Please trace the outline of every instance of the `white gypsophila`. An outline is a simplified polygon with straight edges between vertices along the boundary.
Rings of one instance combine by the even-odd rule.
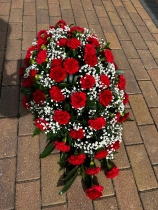
[[[36,64],[32,64],[32,65],[25,69],[25,72],[23,77],[26,78],[28,78],[30,73],[30,70],[36,70],[38,73],[38,68]]]

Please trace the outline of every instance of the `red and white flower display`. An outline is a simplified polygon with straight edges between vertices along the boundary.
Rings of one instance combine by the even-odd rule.
[[[114,153],[120,146],[122,139],[122,123],[129,118],[129,114],[125,110],[125,106],[128,102],[128,95],[125,91],[126,80],[115,63],[113,54],[109,47],[103,40],[99,40],[96,35],[89,30],[78,26],[68,26],[64,20],[59,20],[55,26],[51,26],[48,30],[42,30],[37,35],[37,39],[28,50],[24,61],[25,67],[20,67],[20,75],[23,79],[22,84],[22,92],[24,95],[23,104],[25,108],[31,111],[34,116],[34,123],[36,127],[34,135],[44,132],[47,136],[48,144],[43,152],[40,156],[42,158],[50,154],[55,148],[61,152],[59,164],[61,169],[65,168],[69,171],[65,179],[66,184],[59,194],[61,194],[67,191],[79,173],[87,187],[85,193],[90,199],[94,199],[98,198],[102,195],[103,187],[95,184],[93,177],[103,170],[107,178],[112,178],[119,174],[119,169],[115,166],[110,165],[110,161],[114,158]],[[101,163],[101,167],[95,166],[97,160]]]

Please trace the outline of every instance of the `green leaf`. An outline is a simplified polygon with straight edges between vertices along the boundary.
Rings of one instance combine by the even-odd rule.
[[[126,121],[135,121],[129,118],[127,118]]]
[[[69,84],[65,83],[61,83],[57,85],[59,88],[64,88],[69,86]]]
[[[76,173],[73,177],[72,176],[70,180],[69,178],[69,180],[62,189],[59,193],[59,195],[61,195],[67,191],[71,186],[75,180],[78,174]]]
[[[21,91],[24,95],[30,95],[32,93],[32,89],[30,88],[22,88]]]
[[[111,49],[109,47],[110,43],[109,41],[105,46],[104,48],[107,49]]]
[[[65,152],[62,152],[60,156],[60,160],[59,164],[60,166],[60,170],[62,170],[64,168],[66,160],[66,156]]]
[[[119,75],[125,74],[124,73],[124,71],[122,70],[116,70],[116,74]]]
[[[51,153],[55,148],[53,144],[53,143],[49,144],[48,144],[40,156],[40,158],[44,158],[48,156],[50,153],[51,155]]]
[[[78,170],[78,166],[77,166],[73,168],[64,179],[66,181],[70,179],[77,171]]]
[[[34,131],[34,132],[32,136],[33,137],[40,134],[42,132],[39,128],[35,128]]]

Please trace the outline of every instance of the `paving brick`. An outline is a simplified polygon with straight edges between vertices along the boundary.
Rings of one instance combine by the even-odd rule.
[[[115,197],[109,197],[107,198],[102,199],[95,201],[94,202],[94,206],[95,210],[118,210],[117,202]]]
[[[150,78],[146,70],[145,69],[143,64],[140,59],[128,59],[128,60],[130,64],[134,74],[137,80],[150,80]]]
[[[137,32],[137,28],[136,27],[132,21],[131,19],[122,19],[122,21],[128,33],[136,33]]]
[[[17,71],[20,67],[19,62],[15,61],[6,61],[4,65],[3,80],[2,85],[6,86],[9,85],[19,85],[19,73]]]
[[[154,41],[154,37],[153,39],[154,33],[152,37],[152,35],[148,29],[145,25],[140,25],[138,26],[137,27],[137,28],[142,37],[145,41]]]
[[[144,8],[136,8],[137,11],[143,20],[150,20],[151,19],[147,12],[146,12]]]
[[[132,42],[130,41],[121,41],[121,44],[124,51],[126,55],[129,59],[132,58],[139,58],[139,57],[134,47]]]
[[[81,209],[85,210],[89,210],[93,209],[93,205],[91,200],[86,197],[81,183],[81,177],[78,176],[67,193],[68,203],[68,210]],[[78,196],[79,195],[81,196]]]
[[[146,19],[148,20],[144,20],[144,21],[146,25],[152,34],[153,33],[158,33],[158,29],[151,19]]]
[[[60,209],[65,210],[67,210],[67,204],[63,204],[65,205],[58,205],[50,207],[43,207],[42,210],[62,210]]]
[[[130,12],[130,16],[136,26],[142,26],[143,25],[144,27],[145,24],[141,18],[139,14],[131,13]],[[139,30],[139,29],[138,28],[138,30]]]
[[[30,136],[26,136],[24,137],[20,137],[18,140],[18,149],[17,168],[17,181],[22,181],[27,180],[36,179],[40,178],[40,171],[39,152],[39,138],[38,136],[34,137]]]
[[[22,46],[22,50],[27,50],[29,46],[30,47],[31,46],[33,41],[34,41],[35,38],[36,40],[36,31],[31,31],[33,32],[23,32],[23,37]]]
[[[36,31],[36,17],[34,16],[23,16],[23,31],[25,32],[26,31],[30,31],[28,32],[32,31]]]
[[[146,148],[149,156],[152,163],[153,164],[158,164],[158,155],[157,157],[158,150],[157,143],[158,133],[156,127],[153,125],[146,125],[144,126],[140,126],[139,128]]]
[[[144,145],[136,145],[134,146],[126,146],[127,152],[129,156],[130,162],[132,166],[133,172],[136,182],[137,186],[139,191],[149,190],[150,189],[157,188],[158,186],[153,170],[149,161]]]
[[[103,1],[104,6],[106,9],[106,11],[111,11],[115,12],[116,11],[112,2],[110,1]]]
[[[109,17],[111,21],[112,25],[123,25],[121,20],[119,16],[118,16],[116,12],[108,12]]]
[[[28,135],[32,135],[35,127],[34,128],[33,119],[33,115],[27,110],[22,106],[22,101],[20,104],[20,111],[19,126],[19,135],[21,136]]]
[[[87,20],[88,24],[99,24],[99,22],[96,14],[95,11],[85,11],[85,13]]]
[[[9,22],[22,22],[22,11],[23,13],[22,9],[20,9],[12,8],[10,13],[10,17]]]
[[[114,32],[108,33],[110,32],[108,32],[104,33],[105,36],[107,41],[111,43],[110,46],[111,49],[122,49],[122,48],[116,35]]]
[[[157,91],[158,91],[158,69],[156,70],[148,70],[148,72],[152,80]]]
[[[110,18],[103,17],[105,18],[99,18],[99,21],[102,28],[105,33],[110,33],[114,32],[113,26],[112,25],[109,19]]]
[[[116,32],[117,36],[120,41],[123,40],[130,40],[130,39],[127,32],[126,31],[124,26],[118,25],[117,27],[115,24],[114,28]]]
[[[94,6],[96,13],[98,17],[108,17],[107,14],[107,13],[103,6]]]
[[[143,8],[143,7],[139,0],[131,0],[131,1],[135,8]]]
[[[1,93],[0,106],[0,117],[10,117],[17,116],[18,114],[18,109],[19,87],[17,86],[5,86],[7,87],[2,87]]]
[[[76,4],[81,4],[81,1],[79,0],[71,0],[71,5]],[[52,1],[53,1],[54,0],[52,0]]]
[[[154,87],[152,82],[150,81],[139,81],[139,85],[145,98],[146,102],[149,108],[150,107],[158,107],[158,96],[156,91]]]
[[[61,9],[71,9],[71,7],[70,0],[59,0],[60,5]]]
[[[52,205],[55,204],[62,203],[66,202],[66,196],[65,194],[61,195],[58,194],[61,189],[62,189],[63,185],[62,177],[63,171],[59,172],[59,166],[57,163],[59,160],[59,155],[57,154],[53,155],[51,155],[41,160],[41,164],[42,182],[42,206]]]
[[[152,34],[154,38],[158,43],[158,34],[157,33],[153,34],[155,33]]]
[[[74,17],[72,11],[73,10],[66,9],[65,10],[61,10],[61,15],[64,20],[65,20],[68,25],[70,24],[74,24],[75,20],[74,22]]]
[[[153,167],[158,181],[158,166],[155,166]]]
[[[8,157],[12,157],[16,156],[17,137],[17,131],[18,123],[18,119],[14,118],[3,118],[1,119],[0,120],[0,132],[1,134],[0,139],[1,143],[0,158]]]
[[[37,2],[36,0],[36,5],[37,9],[48,9],[48,6],[47,1],[39,0]]]
[[[4,69],[3,64],[4,66],[4,61],[5,51],[0,51],[0,73],[2,73]]]
[[[8,29],[8,33],[7,38],[10,39],[21,39],[22,37],[22,23],[10,23],[10,27]]]
[[[130,70],[125,70],[124,75],[126,79],[126,89],[125,89],[127,93],[131,94],[140,93],[141,93],[141,91],[139,87],[132,71]]]
[[[137,13],[136,9],[134,7],[131,2],[127,1],[124,1],[123,3],[126,9],[129,13]]]
[[[142,95],[143,94],[139,94],[135,95],[130,95],[129,98],[130,104],[135,118],[138,124],[138,125],[153,124],[153,122],[152,118],[150,114],[147,106]],[[141,106],[141,110],[140,108]]]
[[[10,10],[10,6],[11,4],[10,3],[6,3],[2,2],[2,4],[0,1],[0,15],[8,15]]]
[[[72,6],[73,12],[75,17],[85,17],[84,11],[82,5],[77,4],[73,4]]]
[[[19,0],[12,0],[12,4],[11,7],[14,8],[23,8],[23,1]]]
[[[158,208],[158,190],[153,190],[155,191],[145,192],[144,192],[140,194],[142,201],[144,209],[145,210],[150,210],[148,209],[157,210]]]
[[[118,65],[119,69],[130,69],[128,61],[123,51],[124,50],[115,50],[115,49],[111,52],[113,52],[116,64]]]
[[[49,23],[46,23],[46,24],[37,24],[37,32],[39,32],[40,30],[43,30],[43,29],[46,30],[49,29],[49,27],[50,25],[54,25],[54,24],[51,24],[52,22],[55,22],[56,23],[59,19],[62,19],[60,17],[57,17],[57,21],[54,21],[54,18],[50,17],[50,21],[51,21],[50,24]],[[33,38],[34,39],[35,37]],[[52,19],[53,19],[53,20]],[[33,36],[34,36],[34,35]],[[26,46],[27,47],[27,46]]]
[[[145,43],[139,33],[129,33],[129,37],[130,35],[132,42],[133,40],[133,43],[136,49],[147,49],[147,47]]]
[[[158,58],[158,46],[156,42],[157,41],[146,41],[146,43],[152,55],[155,59]]]
[[[152,116],[158,130],[158,108],[150,108],[150,111]]]
[[[112,161],[115,163],[116,166],[117,164],[118,168],[123,169],[128,168],[130,167],[127,155],[125,149],[123,142],[122,141],[120,148],[117,150],[118,154],[116,154],[114,158],[116,158]],[[128,129],[129,131],[129,128]]]
[[[92,30],[93,29],[95,33],[95,35],[96,33],[99,39],[102,39],[100,38],[105,39],[105,37],[101,27],[99,26],[101,25],[95,25],[97,24],[93,25],[89,25],[90,30]]]
[[[0,186],[1,192],[0,201],[0,205],[1,209],[14,209],[14,200],[15,194],[14,196],[15,188],[15,182],[16,164],[16,158],[13,158],[9,159],[1,159],[0,162],[0,173],[1,179]]]
[[[85,28],[88,28],[88,24],[86,18],[75,18],[76,25],[81,26]]]
[[[38,210],[40,209],[40,181],[32,181],[34,182],[18,183],[16,186],[16,210],[22,210],[20,209],[26,210],[31,210],[29,209]]]
[[[17,60],[21,59],[21,40],[8,40],[7,44],[6,55],[6,59],[9,60]]]
[[[91,0],[94,6],[95,5],[99,6],[103,5],[102,2],[102,0]]]
[[[0,41],[1,39],[0,51],[2,51],[6,50],[6,48],[7,42],[6,44],[7,33],[5,32],[0,32]]]
[[[123,125],[123,140],[125,144],[125,145],[129,145],[142,143],[142,140],[137,126],[135,121],[130,121],[132,122],[125,122]]]
[[[126,7],[120,6],[118,7],[116,7],[116,9],[121,19],[130,19],[130,17],[125,8]]]
[[[138,194],[135,183],[134,178],[132,174],[131,170],[124,170],[119,172],[121,173],[115,178],[114,179],[114,184],[116,192],[116,195],[118,203],[119,209],[124,210],[132,210],[136,209],[139,210],[143,210]]]
[[[60,8],[59,4],[49,4],[49,16],[60,16],[61,15]]]
[[[91,1],[92,0],[81,0],[84,10],[94,10],[93,5]]]
[[[31,2],[24,2],[24,15],[36,15],[36,12],[35,3]]]
[[[7,32],[7,31],[9,27],[8,21],[9,17],[8,14],[4,16],[1,16],[0,24],[1,30],[1,32]]]
[[[48,15],[49,13],[47,9],[38,9],[37,12],[37,24],[49,24],[49,16]]]
[[[149,50],[138,50],[138,53],[143,63],[145,68],[148,69],[154,69],[158,68],[158,66],[154,60]]]
[[[122,1],[120,0],[112,0],[113,3],[115,7],[118,7],[123,6]]]

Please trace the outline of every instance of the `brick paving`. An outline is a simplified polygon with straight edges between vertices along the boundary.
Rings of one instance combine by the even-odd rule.
[[[0,154],[0,210],[81,210],[158,210],[158,92],[158,29],[148,13],[149,9],[145,10],[140,0],[0,0],[0,90],[1,94],[0,103],[0,141],[1,145]],[[45,145],[45,134],[32,138],[33,126],[32,115],[21,106],[20,81],[18,75],[18,68],[22,64],[26,51],[36,36],[37,31],[43,29],[47,29],[50,25],[54,25],[61,17],[69,24],[73,23],[87,28],[94,29],[99,37],[111,42],[111,47],[115,56],[116,63],[125,71],[125,75],[127,79],[127,86],[126,91],[130,94],[128,108],[134,121],[124,123],[123,138],[123,142],[119,152],[115,157],[115,162],[120,169],[120,175],[112,180],[106,179],[102,173],[98,176],[99,181],[104,187],[103,195],[101,199],[93,202],[86,198],[83,192],[79,176],[67,194],[59,196],[58,193],[62,185],[62,173],[57,172],[59,168],[57,162],[60,155],[56,152],[45,159],[40,160],[39,155]],[[149,1],[145,1],[147,6],[150,6]]]

